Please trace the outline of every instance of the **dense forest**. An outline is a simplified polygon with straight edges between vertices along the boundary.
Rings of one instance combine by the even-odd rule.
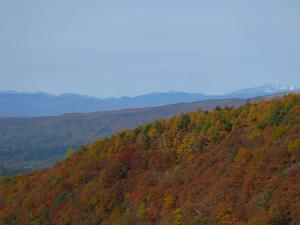
[[[180,115],[167,120],[158,120],[152,123],[140,126],[134,130],[125,130],[81,148],[78,152],[68,151],[66,159],[56,164],[53,168],[35,172],[18,177],[1,177],[0,182],[0,224],[9,225],[58,225],[62,224],[81,225],[207,225],[215,224],[222,225],[238,224],[243,225],[298,225],[300,217],[300,95],[287,95],[282,98],[254,103],[250,102],[240,108],[218,107],[213,112],[199,111]]]

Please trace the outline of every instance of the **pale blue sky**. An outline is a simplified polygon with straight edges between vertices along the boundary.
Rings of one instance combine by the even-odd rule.
[[[270,83],[277,84],[293,84],[300,87],[300,0],[294,0],[150,0],[53,0],[49,1],[35,0],[0,0],[0,90],[43,91],[57,94],[69,92],[78,93],[101,97],[129,95],[137,95],[154,91],[162,91],[175,90],[213,94],[220,94],[238,89]]]

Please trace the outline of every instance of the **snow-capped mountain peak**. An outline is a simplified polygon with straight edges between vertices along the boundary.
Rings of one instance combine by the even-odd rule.
[[[267,85],[265,91],[265,92],[270,94],[279,92],[294,91],[295,89],[294,85],[290,85],[286,86],[282,85]]]

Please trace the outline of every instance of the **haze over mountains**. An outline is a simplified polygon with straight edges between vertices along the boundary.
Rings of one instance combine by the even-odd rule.
[[[211,99],[222,99],[239,98],[244,99],[293,91],[299,90],[292,86],[270,85],[266,85],[258,87],[250,88],[237,91],[223,95],[207,95],[199,93],[189,93],[174,91],[159,93],[152,93],[134,97],[107,98],[103,99],[92,97],[75,94],[71,94],[53,95],[41,92],[33,93],[23,93],[12,91],[6,91],[0,92],[0,117],[29,117],[50,116],[59,115],[67,113],[83,113],[101,111],[107,111],[134,108],[151,107],[182,103],[186,103]]]

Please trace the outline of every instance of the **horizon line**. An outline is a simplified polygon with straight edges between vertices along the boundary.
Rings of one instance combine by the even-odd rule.
[[[221,94],[209,94],[201,92],[193,92],[177,90],[159,91],[155,91],[147,92],[142,94],[134,95],[130,95],[103,97],[99,97],[87,94],[72,92],[63,92],[58,94],[45,91],[21,91],[8,89],[6,90],[0,90],[0,94],[19,94],[36,95],[38,94],[48,96],[57,97],[61,97],[69,95],[72,95],[84,97],[102,99],[102,100],[109,99],[134,98],[148,95],[159,94],[164,94],[177,93],[194,95],[213,96],[217,97],[218,96],[228,95],[241,91],[250,90],[255,88],[259,88],[268,87],[273,88],[278,91],[294,91],[300,89],[292,84],[283,85],[285,84],[272,84],[268,83],[270,84],[264,84],[256,86],[252,86],[244,88],[237,89],[232,91]]]

